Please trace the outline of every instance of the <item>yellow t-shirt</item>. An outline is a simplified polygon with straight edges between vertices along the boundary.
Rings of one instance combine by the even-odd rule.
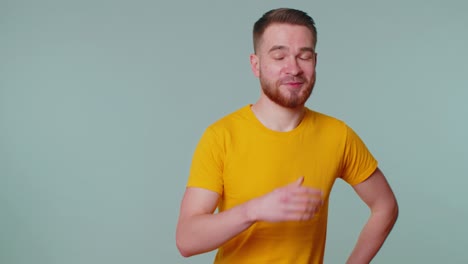
[[[301,123],[294,129],[288,132],[279,132],[271,130],[261,124],[248,105],[228,115],[207,128],[196,148],[193,158],[187,187],[199,187],[214,191],[222,195],[217,209],[221,212],[295,181],[300,175],[305,177],[303,185],[323,190],[325,202],[319,212],[310,221],[276,223],[258,222],[220,247],[216,256],[215,263],[276,263],[313,263],[317,264],[323,262],[326,234],[329,195],[336,178],[341,178],[352,185],[362,182],[374,172],[377,167],[377,162],[357,135],[342,121],[308,109]]]

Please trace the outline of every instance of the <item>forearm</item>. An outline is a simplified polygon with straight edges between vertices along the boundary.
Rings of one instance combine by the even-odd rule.
[[[248,228],[254,223],[258,221],[272,222],[295,221],[306,221],[311,219],[323,203],[322,198],[322,191],[302,186],[304,177],[300,177],[296,181],[285,186],[274,190],[262,196],[253,199],[230,209],[217,214],[213,214],[219,197],[217,193],[197,188],[187,188],[186,193],[183,199],[177,227],[176,238],[177,247],[182,255],[186,257],[202,253],[216,249]]]
[[[373,259],[381,247],[395,224],[398,214],[398,208],[396,206],[392,208],[384,211],[379,211],[371,213],[371,216],[361,232],[357,242],[346,264],[367,264]]]
[[[176,235],[177,245],[182,255],[186,257],[214,250],[222,245],[251,226],[255,221],[250,220],[247,211],[248,204],[245,203],[238,206],[217,214],[210,214],[196,215],[180,219]]]

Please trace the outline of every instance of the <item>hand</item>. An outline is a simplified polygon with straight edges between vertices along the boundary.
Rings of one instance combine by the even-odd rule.
[[[304,177],[299,177],[295,182],[275,190],[265,195],[250,201],[248,208],[248,214],[253,221],[281,222],[284,221],[303,221],[310,220],[317,212],[323,203],[322,194],[321,190],[306,187],[302,185]]]

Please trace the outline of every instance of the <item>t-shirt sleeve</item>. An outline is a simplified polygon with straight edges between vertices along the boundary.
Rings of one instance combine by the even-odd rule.
[[[222,195],[223,189],[223,172],[224,162],[224,145],[220,137],[216,133],[212,127],[208,127],[205,131],[197,145],[193,157],[188,180],[187,187],[198,187],[214,191]]]
[[[355,185],[360,183],[366,180],[377,168],[378,163],[377,161],[370,152],[364,143],[359,137],[351,128],[347,126],[347,130],[345,143],[341,178],[345,181],[351,185]]]

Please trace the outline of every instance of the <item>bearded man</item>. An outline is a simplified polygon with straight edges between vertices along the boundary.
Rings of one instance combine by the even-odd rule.
[[[177,246],[181,254],[186,257],[218,249],[214,263],[323,263],[326,236],[329,196],[335,180],[339,178],[350,184],[363,202],[369,206],[371,214],[359,237],[347,263],[369,263],[381,247],[397,219],[398,206],[394,195],[375,159],[355,132],[342,121],[307,108],[305,104],[315,85],[317,56],[316,52],[317,32],[313,19],[301,10],[281,8],[266,12],[255,24],[253,30],[254,52],[250,57],[252,72],[260,79],[261,93],[257,103],[247,105],[217,121],[206,129],[195,150],[185,193],[182,201],[176,235]]]

